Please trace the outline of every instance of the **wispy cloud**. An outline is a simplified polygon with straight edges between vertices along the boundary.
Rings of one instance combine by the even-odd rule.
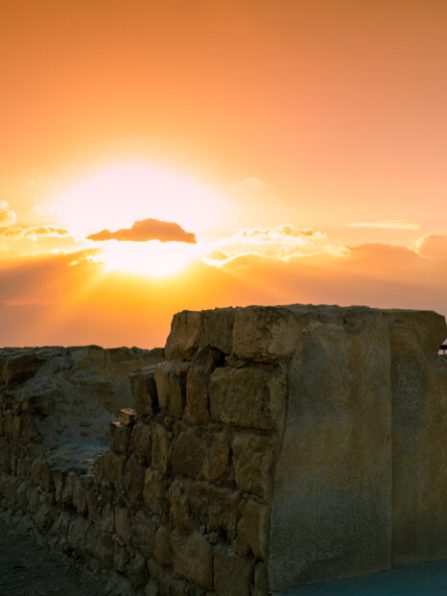
[[[153,240],[157,240],[161,242],[167,242],[174,241],[192,244],[196,243],[196,239],[195,234],[185,231],[179,224],[172,222],[167,222],[154,219],[146,219],[135,222],[131,228],[123,228],[112,232],[106,229],[94,234],[88,236],[88,240],[99,241],[105,241],[112,240],[136,242],[147,242]]]
[[[416,223],[402,220],[381,220],[383,221],[363,222],[354,222],[346,224],[345,223],[345,227],[350,228],[380,229],[389,230],[413,231],[420,229],[420,225]]]
[[[443,235],[429,234],[424,236],[417,241],[416,247],[419,254],[424,257],[443,259],[447,258],[447,236]]]
[[[45,237],[54,237],[52,238],[66,237],[70,235],[66,229],[56,226],[48,225],[43,226],[29,226],[25,227],[19,226],[12,226],[0,231],[0,235],[4,238],[11,239],[27,239],[36,240]]]
[[[264,190],[267,186],[266,181],[258,177],[252,176],[244,178],[240,181],[239,186],[244,189],[248,189],[257,191],[260,190]]]
[[[9,226],[15,224],[17,219],[16,214],[11,208],[10,210],[9,202],[4,200],[0,200],[0,228],[4,228]]]
[[[225,254],[228,259],[235,258],[244,254],[252,254],[285,261],[298,257],[328,254],[336,256],[343,255],[346,249],[342,246],[332,244],[325,233],[312,228],[301,228],[290,223],[272,228],[245,228],[233,235],[219,242],[216,249]]]

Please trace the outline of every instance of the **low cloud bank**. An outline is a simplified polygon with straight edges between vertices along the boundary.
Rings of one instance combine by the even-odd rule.
[[[101,250],[25,259],[0,266],[0,345],[80,344],[97,343],[105,346],[134,345],[149,347],[164,344],[173,314],[183,309],[200,309],[234,305],[304,303],[320,303],[345,305],[364,304],[376,307],[394,307],[428,309],[447,314],[447,279],[445,275],[447,254],[447,236],[425,236],[414,249],[383,244],[365,244],[354,247],[343,247],[342,253],[323,235],[314,231],[298,233],[296,229],[269,231],[247,231],[238,235],[238,239],[263,239],[254,246],[274,248],[273,255],[242,252],[230,258],[222,252],[213,254],[219,266],[197,263],[184,273],[158,280],[107,272],[94,258]],[[296,255],[285,258],[278,257],[276,235],[288,237]],[[291,241],[292,237],[304,239],[304,251]]]

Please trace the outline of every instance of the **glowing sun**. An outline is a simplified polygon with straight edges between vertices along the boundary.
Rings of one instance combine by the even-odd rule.
[[[90,236],[101,249],[98,260],[103,262],[107,271],[120,271],[153,277],[161,277],[179,273],[204,253],[204,243],[198,244],[177,241],[161,242],[162,238],[155,236],[144,241],[128,241],[121,239],[108,239],[101,241],[99,232],[105,230],[114,231],[132,228],[136,222],[150,219],[179,225],[192,238],[196,233],[206,237],[212,229],[220,226],[226,214],[226,203],[215,191],[185,175],[152,163],[140,162],[115,164],[93,172],[61,189],[54,198],[48,209],[54,217],[73,234],[85,238]]]
[[[52,215],[72,232],[87,235],[104,228],[116,229],[131,226],[135,221],[150,218],[177,223],[184,227],[201,234],[221,225],[223,219],[226,215],[226,204],[216,191],[183,174],[162,166],[144,162],[115,164],[93,172],[61,189],[54,198],[49,208]]]
[[[145,243],[116,242],[112,241],[103,248],[98,260],[104,263],[106,271],[122,272],[156,278],[171,276],[180,273],[196,260],[200,258],[201,248],[196,245],[186,245],[175,242],[163,243],[156,241]]]

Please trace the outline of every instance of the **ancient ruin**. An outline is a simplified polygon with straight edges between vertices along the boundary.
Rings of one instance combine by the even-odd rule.
[[[261,596],[305,583],[374,572],[399,564],[447,557],[447,364],[437,351],[447,334],[444,318],[432,312],[294,305],[277,307],[253,307],[177,313],[164,350],[77,348],[2,349],[0,355],[0,504],[32,525],[43,542],[82,559],[93,569],[106,570],[111,594]]]

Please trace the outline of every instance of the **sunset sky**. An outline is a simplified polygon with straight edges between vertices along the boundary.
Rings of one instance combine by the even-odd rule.
[[[173,313],[186,308],[310,302],[432,309],[447,315],[447,3],[442,0],[128,0],[15,0],[0,7],[0,345],[81,344],[163,346]]]

